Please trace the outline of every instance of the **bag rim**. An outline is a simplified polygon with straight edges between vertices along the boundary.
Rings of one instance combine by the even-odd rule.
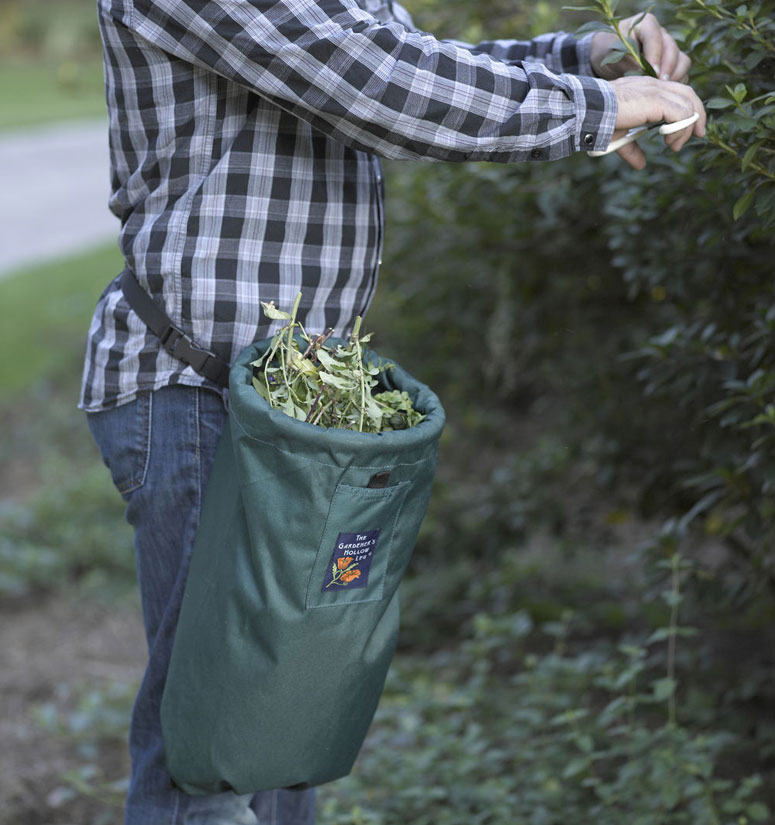
[[[332,447],[374,447],[379,443],[380,448],[404,450],[423,447],[438,439],[445,423],[445,414],[440,399],[431,389],[417,380],[391,359],[394,366],[381,376],[386,389],[400,389],[408,392],[416,408],[426,416],[420,423],[407,429],[380,433],[369,433],[333,428],[327,428],[293,418],[281,411],[273,408],[258,394],[252,384],[252,362],[262,355],[271,343],[271,337],[249,344],[238,356],[231,368],[229,376],[229,403],[231,412],[242,431],[251,438],[265,441],[267,420],[278,435],[302,441],[331,442]],[[366,350],[363,359],[379,357],[374,351]],[[329,339],[336,344],[345,339]]]

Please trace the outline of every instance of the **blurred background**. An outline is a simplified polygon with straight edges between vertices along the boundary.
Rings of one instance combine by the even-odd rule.
[[[378,348],[435,388],[449,411],[437,485],[402,595],[403,623],[399,649],[375,723],[352,776],[320,790],[322,825],[622,825],[775,823],[775,90],[775,0],[738,5],[711,0],[663,0],[656,10],[694,60],[693,82],[709,108],[709,136],[674,156],[651,138],[647,171],[637,174],[614,157],[593,161],[583,155],[545,166],[389,164],[387,244],[380,288],[366,323]],[[118,825],[128,764],[124,749],[128,712],[144,659],[130,536],[121,507],[76,406],[86,330],[97,295],[121,267],[107,206],[108,180],[100,47],[93,0],[0,0],[0,462],[0,824],[5,825]],[[407,4],[420,28],[469,41],[574,29],[595,14],[563,10],[561,0],[410,0]]]

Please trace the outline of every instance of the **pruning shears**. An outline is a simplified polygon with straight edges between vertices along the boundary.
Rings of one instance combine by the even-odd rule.
[[[691,117],[682,120],[669,123],[661,122],[635,128],[630,130],[623,136],[611,142],[605,150],[596,151],[592,150],[586,153],[591,157],[601,157],[607,155],[620,149],[624,146],[635,141],[644,133],[656,129],[658,129],[660,135],[668,135],[680,131],[696,122],[699,118],[699,113],[695,112]]]

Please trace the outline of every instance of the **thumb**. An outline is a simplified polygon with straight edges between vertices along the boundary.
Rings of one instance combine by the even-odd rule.
[[[643,169],[646,165],[646,158],[644,153],[637,143],[633,142],[624,146],[617,151],[617,154],[623,159],[632,167],[637,170]]]

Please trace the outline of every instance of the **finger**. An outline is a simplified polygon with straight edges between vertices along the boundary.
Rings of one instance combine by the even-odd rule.
[[[641,148],[635,143],[630,143],[617,151],[617,154],[627,162],[632,167],[638,170],[644,169],[646,162],[646,158]]]
[[[694,132],[693,127],[688,127],[678,132],[665,136],[665,143],[674,151],[679,151],[691,137]]]
[[[699,117],[692,128],[687,127],[688,131],[700,137],[705,137],[706,113],[702,102],[693,89],[686,85],[672,81],[668,82],[670,94],[668,98],[668,104],[665,109],[665,121],[674,122],[694,113],[698,113]],[[681,110],[688,111],[686,115],[680,116]]]
[[[660,77],[664,80],[675,80],[674,74],[679,57],[680,51],[674,39],[665,29],[661,29],[662,43],[662,49],[660,65]]]
[[[671,133],[665,136],[665,143],[674,151],[679,151],[695,133],[695,125],[700,123],[700,117],[695,124],[689,125],[677,132]],[[702,136],[700,133],[698,136]]]
[[[657,19],[653,14],[650,13],[645,15],[641,21],[633,30],[640,45],[643,56],[654,68],[658,76],[662,70],[661,64],[663,47],[662,28]]]
[[[691,60],[685,53],[680,52],[676,66],[673,72],[673,78],[676,82],[687,83],[689,73],[691,66]]]
[[[671,148],[675,148],[675,146],[687,133],[690,137],[693,133],[693,126],[692,128],[688,128],[672,134],[668,135],[664,137],[665,144]]]
[[[666,137],[666,142],[674,152],[678,152],[691,137],[694,133],[693,128],[687,128],[673,135],[667,136],[674,139],[668,142]]]

